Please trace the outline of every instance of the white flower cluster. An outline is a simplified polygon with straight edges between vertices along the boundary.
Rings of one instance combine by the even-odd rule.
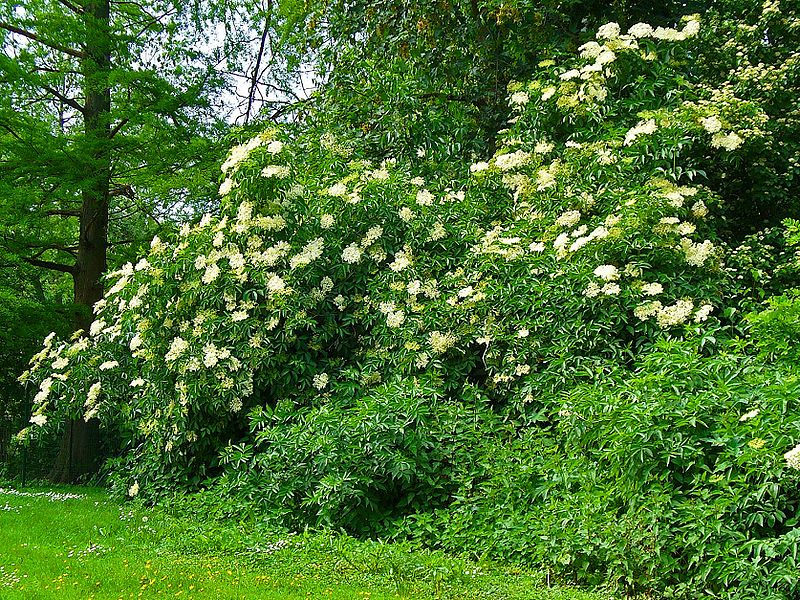
[[[529,163],[531,156],[529,153],[522,150],[518,150],[510,153],[501,154],[495,157],[495,165],[502,171],[507,171],[519,168]]]
[[[645,121],[641,121],[635,126],[628,130],[625,136],[624,145],[632,145],[638,136],[653,134],[658,128],[654,119],[649,119]]]
[[[314,375],[312,383],[313,387],[320,391],[329,385],[329,375],[325,372]]]
[[[261,175],[266,178],[287,178],[290,174],[290,167],[283,165],[268,165],[261,170]]]
[[[274,130],[267,130],[245,143],[232,148],[225,162],[220,166],[223,173],[230,171],[235,172],[240,164],[249,156],[251,152],[271,139],[274,134]],[[277,154],[283,149],[283,143],[276,140],[268,142],[267,151],[271,154]]]
[[[307,243],[300,252],[291,258],[289,263],[291,268],[293,269],[305,266],[309,264],[321,256],[324,245],[324,240],[320,236]]]
[[[168,351],[165,357],[165,361],[169,362],[177,360],[181,355],[183,355],[188,348],[189,343],[179,336],[174,338]]]
[[[703,266],[710,257],[714,254],[715,248],[712,242],[706,240],[701,243],[695,243],[690,238],[683,237],[678,247],[684,254],[685,259],[688,265],[699,267]]]
[[[557,226],[567,227],[572,226],[576,224],[580,221],[581,217],[580,211],[576,210],[570,210],[563,213],[554,221]]]
[[[522,108],[529,102],[530,98],[528,93],[524,91],[517,91],[512,94],[509,101],[510,106],[516,109]]]
[[[796,469],[800,470],[800,444],[799,444],[784,454],[784,458],[789,468]]]
[[[733,151],[740,147],[743,143],[742,138],[733,132],[725,134],[720,132],[713,135],[711,142],[711,146],[715,148],[721,148],[727,151]]]
[[[451,332],[442,332],[438,331],[432,331],[429,335],[428,341],[434,354],[443,354],[457,343],[457,338]]]

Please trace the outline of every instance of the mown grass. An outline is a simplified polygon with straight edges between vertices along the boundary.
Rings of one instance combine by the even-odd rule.
[[[546,588],[540,574],[494,565],[481,564],[435,552],[413,550],[401,544],[359,541],[337,534],[282,535],[260,530],[251,524],[191,518],[163,509],[149,509],[133,503],[121,504],[110,500],[104,491],[90,488],[26,489],[20,492],[0,487],[0,596],[1,600],[169,598],[218,599],[288,599],[303,598],[384,600],[397,598],[583,600],[599,600],[602,596],[564,588]],[[78,494],[78,499],[63,494]]]

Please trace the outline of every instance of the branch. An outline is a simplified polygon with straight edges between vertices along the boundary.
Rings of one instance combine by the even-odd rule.
[[[124,118],[112,129],[109,135],[109,139],[110,139],[116,136],[125,125],[129,122],[129,118]]]
[[[80,210],[49,210],[45,212],[46,216],[52,216],[73,217],[80,217]]]
[[[23,258],[23,261],[34,266],[47,269],[71,274],[75,274],[75,265],[71,266],[43,260],[28,258]]]
[[[3,21],[0,21],[0,28],[23,36],[63,53],[79,59],[83,59],[87,56],[83,52],[43,39],[35,33],[19,28]]]
[[[56,0],[61,4],[73,12],[77,14],[83,14],[84,10],[80,7],[73,4],[67,0]]]
[[[42,88],[60,100],[66,105],[71,107],[81,113],[84,113],[85,108],[75,100],[64,95],[57,90],[46,85],[42,84]]]
[[[248,95],[248,100],[245,118],[245,123],[249,122],[251,112],[255,97],[256,87],[261,63],[265,48],[270,26],[272,4],[272,0],[268,0],[267,10],[263,32],[261,36],[259,49],[256,62],[253,70],[250,87]]]

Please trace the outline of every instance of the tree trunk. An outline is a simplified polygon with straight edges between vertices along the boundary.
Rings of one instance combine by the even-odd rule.
[[[92,306],[103,297],[102,277],[107,267],[109,196],[111,173],[111,157],[110,153],[111,131],[110,119],[111,101],[109,74],[111,63],[111,45],[109,29],[110,0],[85,0],[83,4],[86,32],[85,58],[81,62],[85,102],[83,114],[86,155],[85,159],[77,259],[73,273],[74,301],[80,310],[75,313],[75,328],[88,331],[92,319]],[[100,454],[99,422],[95,419],[85,422],[82,418],[68,422],[57,458],[49,477],[52,482],[71,483],[95,472],[98,466]]]

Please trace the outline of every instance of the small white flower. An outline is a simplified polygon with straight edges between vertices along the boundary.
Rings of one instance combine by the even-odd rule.
[[[314,376],[312,384],[316,389],[321,391],[323,389],[328,385],[329,381],[329,375],[326,373],[319,373]]]
[[[740,422],[744,422],[751,419],[756,417],[760,412],[760,410],[758,409],[754,409],[742,415],[739,420]]]
[[[613,281],[619,278],[619,272],[616,266],[612,265],[599,265],[593,272],[594,275],[606,281]]]
[[[359,262],[361,258],[361,251],[359,247],[356,243],[352,243],[343,250],[342,256],[342,260],[347,263],[351,264],[355,264]]]
[[[615,39],[619,37],[621,31],[619,25],[615,22],[609,22],[599,28],[596,35],[597,39]]]
[[[128,492],[128,496],[132,498],[136,497],[138,495],[140,491],[140,487],[138,481],[137,481],[129,488]]]

